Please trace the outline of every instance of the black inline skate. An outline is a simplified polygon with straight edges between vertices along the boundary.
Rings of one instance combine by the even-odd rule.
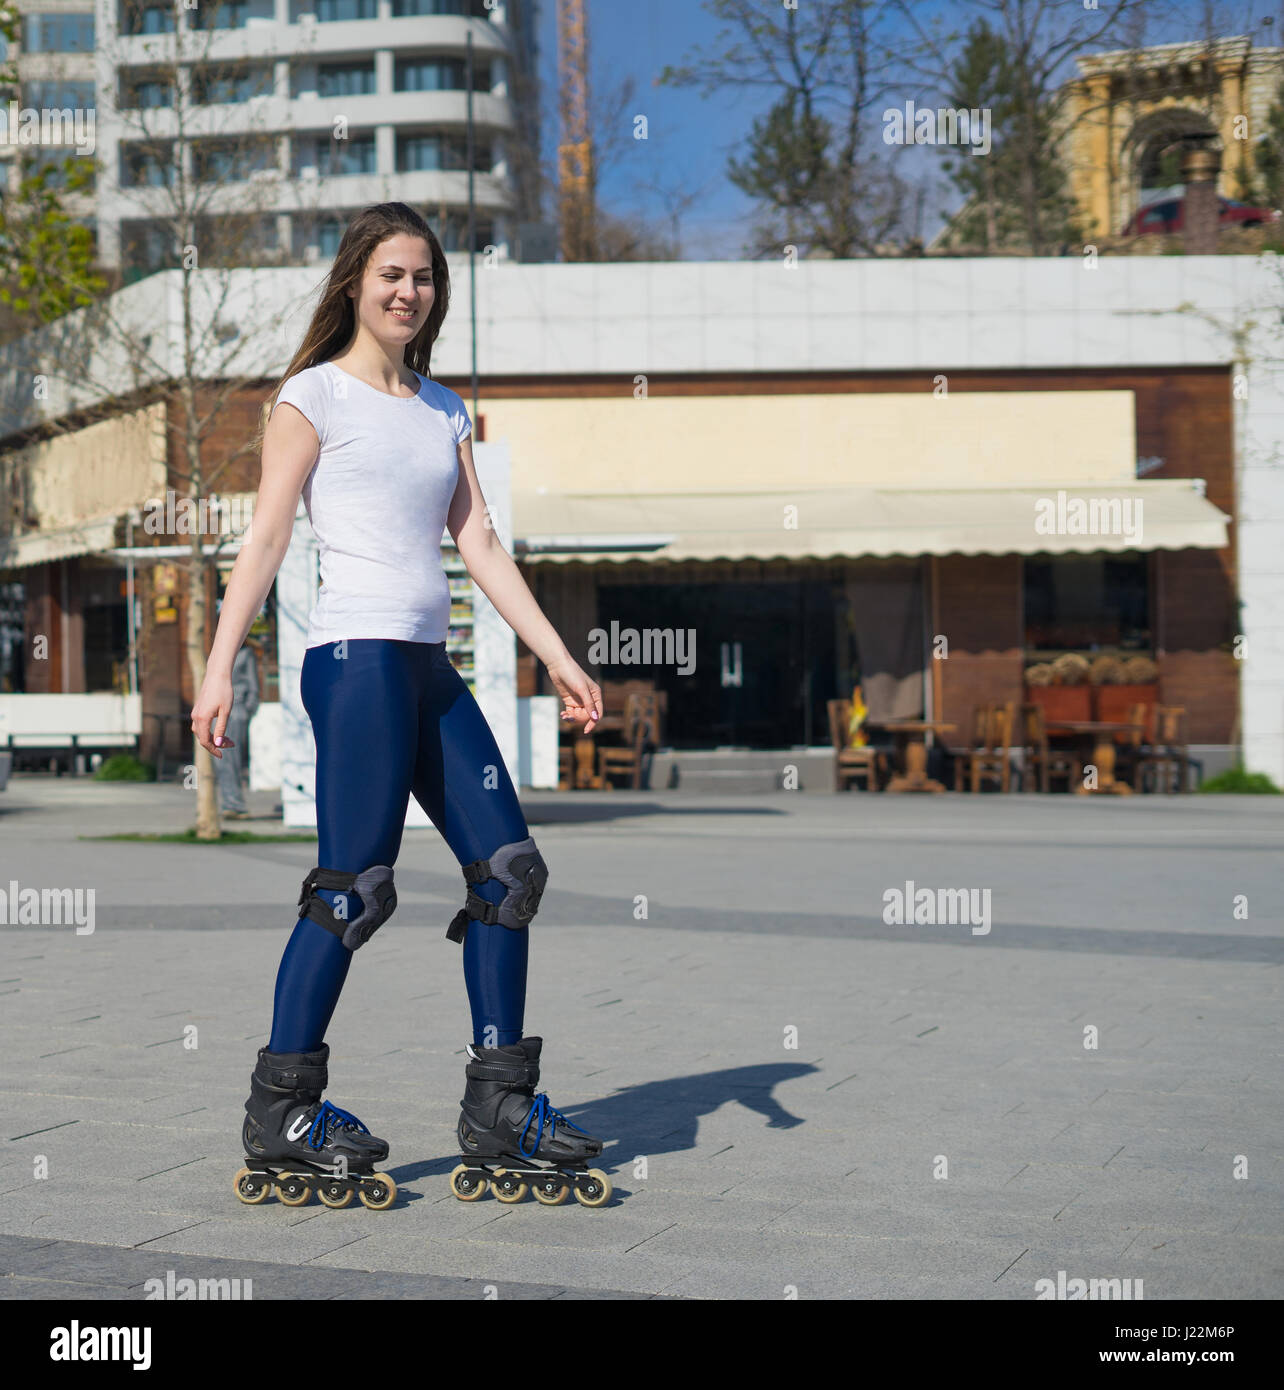
[[[529,1185],[540,1204],[560,1205],[573,1190],[577,1201],[588,1207],[602,1207],[612,1196],[612,1185],[605,1171],[586,1167],[586,1161],[601,1153],[602,1142],[584,1132],[550,1104],[546,1094],[536,1094],[542,1038],[532,1037],[511,1045],[490,1048],[467,1045],[466,1092],[457,1129],[462,1162],[451,1174],[451,1189],[460,1200],[474,1201],[485,1195],[488,1185],[500,1202],[513,1203],[523,1200]]]
[[[261,1048],[252,1078],[243,1131],[246,1162],[233,1179],[237,1197],[246,1204],[261,1204],[275,1188],[278,1199],[288,1207],[307,1204],[314,1186],[323,1204],[338,1209],[350,1205],[354,1193],[367,1208],[381,1210],[391,1206],[398,1192],[392,1178],[373,1169],[389,1155],[388,1142],[373,1136],[357,1118],[320,1098],[328,1083],[328,1045],[310,1053],[274,1053]]]

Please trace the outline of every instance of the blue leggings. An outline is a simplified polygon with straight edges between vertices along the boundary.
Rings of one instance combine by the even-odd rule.
[[[444,644],[382,639],[351,639],[306,649],[300,691],[315,734],[318,865],[340,872],[358,872],[375,864],[396,864],[409,797],[412,792],[462,866],[529,835],[519,801],[490,728],[467,685],[450,662]],[[288,941],[277,975],[271,1052],[312,1052],[321,1046],[353,957],[341,939],[310,919],[301,918]],[[522,1038],[529,932],[470,919],[462,954],[476,1045],[513,1044]],[[481,898],[499,904],[507,890],[498,879],[474,885]],[[350,894],[350,918],[360,911],[357,894]],[[318,890],[331,906],[340,893]],[[467,885],[458,879],[461,901]]]

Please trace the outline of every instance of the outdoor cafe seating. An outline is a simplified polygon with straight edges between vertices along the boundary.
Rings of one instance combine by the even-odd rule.
[[[613,790],[618,780],[635,791],[644,785],[648,755],[663,744],[663,723],[667,710],[667,693],[656,689],[653,680],[602,681],[603,717],[586,737],[581,726],[562,725],[559,729],[559,790],[585,789]]]
[[[1010,703],[1005,705],[991,704],[977,707],[973,713],[971,745],[955,752],[955,791],[962,791],[967,779],[967,791],[978,792],[985,781],[997,782],[999,791],[1006,793],[1011,789],[1011,757],[1013,728],[1016,716],[1015,704]]]
[[[834,771],[834,790],[843,792],[853,783],[863,783],[863,790],[878,791],[884,785],[888,771],[886,753],[868,744],[856,746],[851,745],[852,700],[848,699],[832,699],[826,702],[831,740],[835,752]]]
[[[1127,707],[1123,717],[1074,720],[1050,717],[1039,702],[1013,700],[979,705],[973,709],[968,743],[949,750],[954,766],[953,784],[955,792],[1040,792],[1092,790],[1178,793],[1188,791],[1191,773],[1198,777],[1202,769],[1188,751],[1184,707],[1138,702]],[[827,702],[834,755],[834,790],[847,790],[854,785],[869,791],[889,789],[893,771],[887,750],[851,744],[851,701],[838,699]],[[1103,785],[1086,787],[1085,773],[1091,763]]]

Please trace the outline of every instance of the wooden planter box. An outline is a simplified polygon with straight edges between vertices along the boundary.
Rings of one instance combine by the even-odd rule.
[[[1085,684],[1076,686],[1038,686],[1025,688],[1026,702],[1042,707],[1045,722],[1070,721],[1088,721],[1092,719],[1092,687]]]
[[[1110,722],[1127,721],[1132,705],[1143,704],[1147,706],[1146,727],[1143,731],[1143,741],[1149,743],[1153,724],[1153,710],[1159,699],[1158,681],[1145,684],[1104,685],[1093,688],[1094,719]],[[1114,735],[1116,742],[1128,742],[1132,736],[1122,733]]]

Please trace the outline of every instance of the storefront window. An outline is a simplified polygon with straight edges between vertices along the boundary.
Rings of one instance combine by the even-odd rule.
[[[24,644],[25,585],[21,582],[0,580],[0,693],[19,693],[25,691]]]
[[[81,564],[81,601],[83,626],[85,691],[90,692],[110,692],[127,695],[129,689],[129,641],[125,570],[114,565],[99,565],[86,561]]]
[[[1145,653],[1151,649],[1149,577],[1149,555],[1129,552],[1026,557],[1024,564],[1024,605],[1025,645],[1028,652],[1053,652],[1114,650]]]
[[[835,594],[830,582],[782,578],[749,582],[599,584],[596,625],[605,635],[607,660],[597,664],[601,678],[610,681],[645,680],[668,695],[665,743],[679,750],[723,746],[770,749],[828,742],[826,701],[840,693],[835,658]],[[642,645],[644,633],[680,633],[687,646],[657,664],[644,664],[621,644],[633,632],[640,651],[657,651]]]

